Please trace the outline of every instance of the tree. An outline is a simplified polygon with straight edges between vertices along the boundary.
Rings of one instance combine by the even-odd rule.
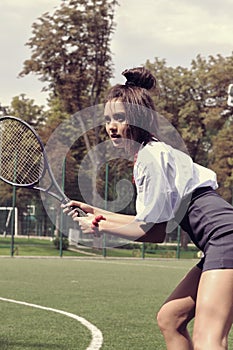
[[[2,106],[1,102],[0,104],[0,116],[9,115],[9,106]]]
[[[27,98],[25,94],[21,94],[21,95],[13,97],[9,110],[8,114],[10,114],[18,118],[22,119],[32,125],[33,127],[38,128],[45,122],[46,116],[43,106],[41,106],[35,105],[34,100],[32,99]]]
[[[40,80],[49,84],[44,89],[49,90],[63,102],[66,112],[73,113],[88,106],[98,103],[100,96],[109,84],[109,80],[112,76],[112,67],[110,47],[110,39],[115,27],[114,20],[114,11],[117,4],[117,0],[64,0],[60,6],[52,15],[46,13],[41,17],[32,25],[33,31],[33,35],[26,44],[31,49],[32,53],[31,59],[25,60],[23,69],[20,75],[21,77],[31,73],[34,73],[40,76]]]
[[[225,124],[224,126],[213,139],[213,146],[211,151],[209,155],[209,159],[210,167],[215,170],[218,176],[219,190],[220,193],[230,204],[233,200],[233,142],[232,135],[233,129],[232,116]]]
[[[154,73],[157,78],[158,86],[158,95],[154,98],[158,111],[167,118],[174,127],[180,134],[185,143],[190,154],[194,160],[197,158],[198,152],[200,152],[200,140],[202,140],[203,132],[202,120],[199,118],[200,112],[200,103],[199,98],[193,90],[194,82],[194,77],[192,73],[188,68],[184,68],[179,66],[175,68],[166,66],[166,60],[160,60],[156,58],[154,63],[147,61],[146,66]]]
[[[39,75],[41,81],[47,83],[44,89],[50,90],[52,98],[59,99],[61,111],[69,115],[85,108],[99,103],[103,93],[108,86],[113,70],[110,46],[110,40],[115,28],[114,17],[115,8],[118,4],[117,0],[65,0],[53,14],[46,13],[42,16],[32,25],[33,31],[33,35],[29,40],[27,44],[32,52],[31,58],[25,61],[23,69],[19,76],[24,76],[31,73]],[[77,154],[79,159],[75,155],[75,159],[80,161],[80,154],[83,156],[90,151],[91,147],[98,143],[101,134],[99,129],[93,129],[84,127],[84,120],[80,118],[80,128],[84,130],[83,137],[79,141],[77,146],[73,148],[73,155]],[[90,154],[90,164],[94,165],[99,162],[98,157],[92,159]],[[48,117],[48,125],[50,122],[51,113]],[[53,123],[54,128],[57,123]],[[68,131],[73,133],[73,129]],[[89,130],[87,134],[85,130]]]
[[[186,144],[189,152],[194,160],[204,165],[208,165],[208,154],[211,149],[213,138],[223,126],[226,120],[226,115],[223,113],[226,107],[227,92],[227,88],[233,77],[233,55],[225,58],[220,55],[215,56],[210,56],[206,59],[198,55],[195,60],[192,60],[190,68],[176,67],[166,67],[166,60],[160,60],[156,58],[154,63],[147,61],[146,66],[155,73],[158,81],[159,89],[159,95],[154,99],[159,112],[169,119],[173,126],[178,130]]]

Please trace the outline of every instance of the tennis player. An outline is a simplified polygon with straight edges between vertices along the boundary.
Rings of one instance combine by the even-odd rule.
[[[216,174],[212,171],[193,162],[189,155],[176,149],[161,141],[151,133],[155,124],[155,108],[150,94],[156,84],[156,78],[147,70],[140,67],[124,71],[126,83],[122,85],[117,85],[110,89],[105,106],[105,113],[106,130],[114,146],[118,148],[124,148],[135,155],[134,178],[137,191],[136,204],[136,216],[124,215],[110,212],[76,201],[72,201],[65,207],[64,212],[72,216],[80,225],[84,234],[101,233],[115,235],[138,241],[163,242],[170,223],[175,219],[189,235],[191,239],[202,252],[204,256],[201,260],[184,278],[164,303],[157,315],[157,321],[165,340],[168,350],[219,350],[228,349],[228,337],[233,321],[233,207],[219,196],[216,192],[217,187]],[[76,212],[69,208],[76,205],[89,214],[84,218],[78,217]],[[188,332],[187,326],[195,316],[192,339]]]

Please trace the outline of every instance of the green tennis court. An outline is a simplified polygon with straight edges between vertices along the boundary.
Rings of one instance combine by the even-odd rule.
[[[182,260],[103,259],[51,258],[34,259],[29,258],[0,258],[0,283],[1,287],[0,300],[1,319],[0,326],[0,350],[10,349],[14,350],[29,349],[27,350],[43,349],[84,350],[88,349],[119,350],[164,350],[165,346],[155,321],[155,315],[161,304],[179,280],[196,261]],[[229,349],[233,347],[233,335],[231,331]],[[80,319],[88,323],[90,327],[82,323]],[[102,334],[102,341],[98,335]],[[18,304],[22,301],[26,304]],[[77,319],[69,316],[77,316]]]

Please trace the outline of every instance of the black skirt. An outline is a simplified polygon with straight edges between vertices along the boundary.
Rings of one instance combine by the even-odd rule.
[[[194,244],[205,254],[197,266],[204,271],[214,269],[233,269],[233,207],[220,196],[210,187],[204,187],[194,191],[186,213],[180,224],[183,230],[185,230],[189,235]]]

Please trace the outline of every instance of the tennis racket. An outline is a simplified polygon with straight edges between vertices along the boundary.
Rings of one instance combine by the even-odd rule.
[[[14,186],[36,190],[43,192],[55,198],[59,201],[64,204],[68,203],[70,200],[64,193],[58,184],[54,176],[48,161],[44,146],[40,138],[34,129],[26,122],[18,118],[10,116],[5,116],[0,118],[0,179],[9,184]],[[41,181],[47,173],[49,176],[49,185],[46,187],[40,187]],[[86,216],[86,213],[77,207],[75,209],[79,216]]]

